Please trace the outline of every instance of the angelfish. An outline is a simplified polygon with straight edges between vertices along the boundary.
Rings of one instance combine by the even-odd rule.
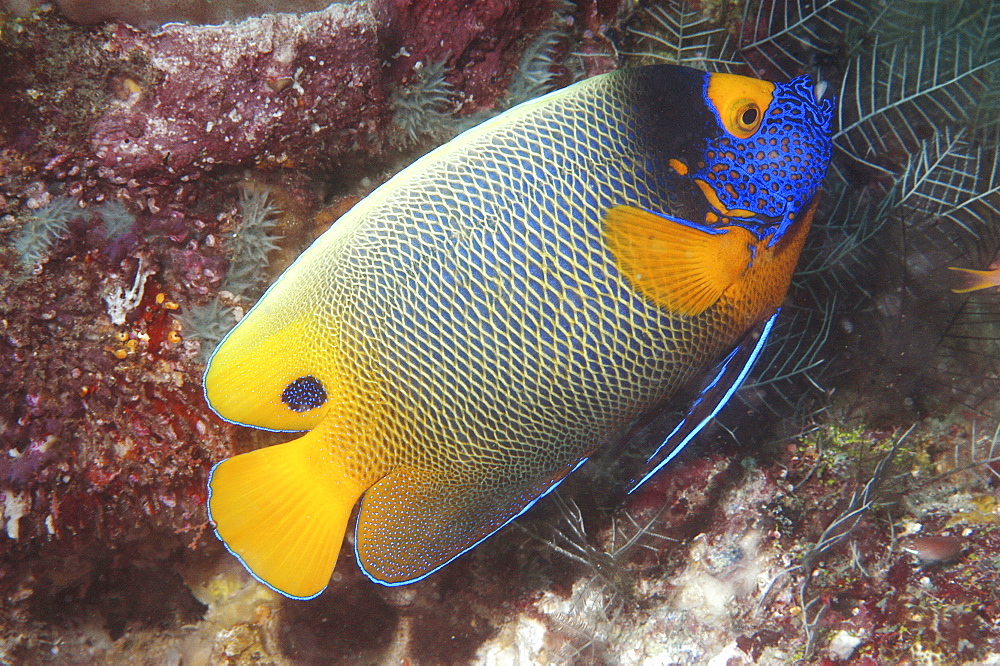
[[[637,475],[636,486],[672,457],[727,400],[757,355],[789,285],[829,161],[832,106],[804,76],[784,84],[665,65],[623,70],[595,77],[510,109],[422,157],[358,203],[296,260],[216,349],[205,374],[208,404],[225,420],[265,429],[307,432],[298,439],[223,460],[211,471],[208,508],[219,538],[259,581],[292,598],[312,599],[328,585],[353,508],[361,500],[355,530],[356,559],[369,579],[387,585],[407,584],[427,576],[484,540],[549,492],[595,450],[703,374],[709,378],[691,413]]]

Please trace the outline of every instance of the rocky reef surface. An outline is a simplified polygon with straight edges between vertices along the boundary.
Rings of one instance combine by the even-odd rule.
[[[491,540],[425,581],[398,589],[377,587],[357,571],[347,548],[328,591],[311,602],[290,602],[255,582],[213,536],[205,512],[205,480],[214,461],[281,440],[281,435],[234,427],[211,414],[200,393],[205,356],[276,275],[358,199],[429,148],[493,113],[584,76],[653,60],[778,77],[804,72],[883,91],[880,80],[856,79],[874,41],[902,44],[920,29],[900,19],[884,25],[864,17],[893,15],[879,3],[835,0],[815,9],[784,1],[786,26],[761,3],[566,1],[367,0],[335,4],[59,2],[53,7],[7,1],[0,15],[0,480],[0,661],[15,663],[113,662],[198,663],[569,663],[1000,663],[999,446],[996,428],[1000,308],[995,291],[958,298],[948,290],[947,265],[989,265],[1000,250],[1000,187],[989,95],[998,85],[994,2],[965,7],[976,19],[939,32],[947,40],[962,32],[957,54],[987,25],[966,70],[954,66],[942,80],[921,80],[871,108],[841,89],[845,108],[829,190],[768,362],[714,427],[632,498],[620,495],[628,458],[590,462],[554,496]],[[885,131],[886,115],[915,99],[926,103],[921,126]],[[986,116],[965,117],[948,101],[973,99]],[[923,23],[930,28],[953,19],[930,12]]]

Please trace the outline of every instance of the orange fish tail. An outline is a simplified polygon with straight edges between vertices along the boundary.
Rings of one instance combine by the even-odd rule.
[[[966,293],[980,290],[992,287],[1000,287],[1000,269],[984,271],[957,267],[948,267],[949,270],[957,271],[961,273],[965,283],[960,287],[950,289],[955,293]]]
[[[314,598],[326,588],[334,568],[353,507],[367,487],[346,473],[345,465],[331,454],[326,429],[321,427],[296,440],[236,456],[220,463],[212,470],[208,508],[218,536],[256,578],[282,594],[301,599]]]

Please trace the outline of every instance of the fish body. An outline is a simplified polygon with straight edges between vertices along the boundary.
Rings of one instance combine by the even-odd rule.
[[[831,101],[818,102],[805,79],[779,84],[670,66],[653,66],[599,76],[509,110],[426,155],[362,200],[299,257],[215,351],[205,375],[206,395],[211,407],[227,420],[271,430],[310,431],[297,440],[227,459],[213,469],[208,507],[219,537],[258,579],[292,598],[311,598],[327,587],[354,504],[363,497],[355,529],[355,552],[362,570],[374,581],[392,586],[419,580],[477,544],[532,505],[603,444],[621,436],[630,422],[662,404],[688,382],[726,357],[749,331],[769,320],[785,297],[829,158]]]

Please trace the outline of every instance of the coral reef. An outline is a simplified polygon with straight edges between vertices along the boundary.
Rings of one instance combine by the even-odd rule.
[[[541,664],[578,660],[603,663],[771,663],[848,661],[861,664],[910,663],[926,658],[951,663],[983,663],[1000,655],[1000,633],[995,629],[1000,597],[997,591],[995,475],[988,471],[1000,447],[964,429],[927,421],[910,431],[902,472],[864,502],[865,511],[851,510],[850,496],[868,488],[888,450],[903,451],[900,433],[824,427],[761,458],[743,458],[718,450],[708,457],[688,455],[617,512],[634,526],[631,539],[644,538],[646,546],[619,558],[621,530],[614,526],[589,534],[573,529],[589,559],[586,573],[567,591],[546,591],[525,614],[512,619],[478,655],[486,663],[507,653],[529,653]],[[928,562],[909,554],[919,542],[948,543],[948,559]],[[968,456],[969,436],[980,444],[980,454],[959,467],[946,441]],[[617,559],[614,585],[600,571],[599,562],[609,557]],[[567,550],[558,539],[550,544],[558,553]],[[623,596],[622,581],[633,587]],[[676,538],[680,546],[663,541]]]
[[[447,82],[459,97],[459,102],[467,113],[492,106],[504,92],[510,80],[510,73],[525,45],[521,43],[525,36],[537,32],[552,12],[550,4],[516,0],[505,2],[494,0],[470,3],[465,0],[433,0],[425,2],[411,2],[407,0],[386,0],[379,5],[380,16],[391,26],[385,33],[387,52],[394,57],[389,72],[390,79],[405,85],[425,67],[444,62],[451,73]]]

